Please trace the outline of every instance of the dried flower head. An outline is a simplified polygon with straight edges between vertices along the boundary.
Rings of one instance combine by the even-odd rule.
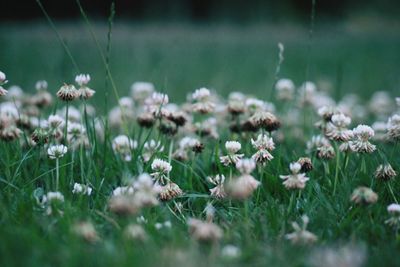
[[[162,186],[159,195],[159,199],[162,201],[168,201],[180,196],[183,195],[183,192],[177,184],[170,182],[169,182],[164,186]]]
[[[214,185],[215,185],[215,187],[210,189],[209,188],[211,196],[216,197],[214,198],[222,199],[226,197],[227,196],[224,185],[225,180],[225,176],[222,174],[220,174],[213,177],[208,177],[208,181]]]
[[[307,157],[303,157],[299,158],[297,162],[301,165],[301,171],[306,173],[313,170],[313,165],[311,159]]]
[[[258,129],[262,128],[270,132],[274,131],[280,128],[281,124],[280,122],[275,115],[270,112],[264,111],[260,111],[255,113],[249,118],[249,120],[250,124],[254,127]]]
[[[361,187],[356,188],[353,192],[350,199],[353,202],[357,204],[372,204],[378,201],[378,195],[371,189],[370,188],[361,186]]]
[[[400,140],[400,115],[396,114],[389,118],[387,125],[388,136],[392,139],[396,141]]]
[[[72,85],[64,84],[59,90],[56,95],[57,95],[58,98],[64,101],[72,101],[76,99],[79,95],[78,90],[74,87],[76,86]]]
[[[375,178],[379,180],[386,181],[392,180],[397,174],[396,172],[388,162],[387,164],[383,164],[379,165],[374,174]]]

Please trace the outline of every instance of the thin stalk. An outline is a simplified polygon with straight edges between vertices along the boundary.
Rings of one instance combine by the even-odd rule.
[[[393,199],[395,202],[395,203],[399,203],[398,202],[396,198],[390,182],[387,183],[387,184],[391,195]]]
[[[64,136],[65,144],[67,144],[67,137],[68,125],[68,121],[69,105],[69,101],[67,101],[66,104],[66,108],[65,123]]]
[[[339,171],[340,154],[336,143],[335,142],[336,154],[336,160],[335,173],[334,184],[333,195],[335,195],[338,181]]]
[[[64,49],[71,61],[74,66],[74,67],[79,74],[80,72],[79,68],[69,49],[67,45],[58,31],[50,16],[48,14],[46,10],[42,4],[40,0],[36,0],[36,1],[51,27],[54,31],[56,33],[57,37],[62,45]]]
[[[59,158],[56,158],[56,184],[55,186],[57,192],[59,188]]]

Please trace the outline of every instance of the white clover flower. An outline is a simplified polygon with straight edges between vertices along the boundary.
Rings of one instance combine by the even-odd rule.
[[[43,91],[47,90],[48,86],[48,85],[47,81],[43,80],[38,80],[40,81],[37,81],[35,85],[35,89],[38,91]]]
[[[72,192],[74,194],[86,195],[90,196],[92,192],[92,188],[90,186],[78,183],[74,183],[73,189]]]
[[[301,169],[301,164],[297,162],[292,162],[291,164],[290,162],[290,167],[289,167],[293,174],[295,174],[299,173],[299,172]]]
[[[169,102],[169,98],[167,94],[165,94],[157,92],[153,92],[150,96],[146,98],[144,102],[145,106],[144,105],[146,111],[156,116],[167,117],[171,114],[170,113],[165,107]]]
[[[208,177],[208,181],[214,185],[216,187],[209,189],[211,196],[221,199],[225,198],[226,196],[225,188],[224,187],[225,177],[223,174],[219,174],[213,177]]]
[[[161,184],[165,184],[165,182],[168,182],[166,186],[165,187],[166,196],[169,195],[171,187],[173,189],[168,177],[170,172],[171,172],[172,168],[171,164],[166,161],[158,158],[155,159],[154,159],[151,165],[153,172],[151,175],[155,180],[156,182],[160,182]],[[176,189],[180,188],[176,184]]]
[[[358,125],[357,127],[353,129],[353,132],[355,136],[363,140],[367,140],[373,137],[374,135],[374,131],[370,126],[364,125]]]
[[[295,90],[295,86],[292,80],[283,78],[277,81],[275,88],[277,92],[277,98],[281,100],[289,100],[293,99],[294,92]]]
[[[14,85],[10,87],[9,86],[8,91],[7,98],[14,102],[14,101],[17,102],[23,98],[24,94],[23,90],[18,86]]]
[[[280,179],[284,180],[283,185],[288,189],[304,189],[306,182],[310,179],[303,173],[299,173],[301,170],[301,164],[298,162],[292,162],[289,167],[292,174],[288,175],[280,175]]]
[[[7,83],[6,76],[4,72],[0,71],[0,85],[2,85],[6,83]]]
[[[389,137],[392,139],[396,140],[400,140],[400,115],[396,114],[389,118],[387,125],[387,129]]]
[[[352,151],[362,153],[371,153],[376,150],[376,146],[370,143],[368,140],[374,136],[374,130],[370,127],[366,125],[358,125],[357,127],[353,129],[353,133],[356,139],[356,140],[350,142],[350,147]]]
[[[134,188],[131,186],[124,186],[122,187],[118,187],[113,190],[112,195],[115,196],[132,195],[134,194]]]
[[[78,85],[82,87],[87,85],[90,82],[91,78],[89,74],[80,74],[75,77],[75,81]]]
[[[158,194],[160,193],[162,189],[160,185],[156,183],[153,182],[153,180],[150,175],[146,173],[141,173],[136,180],[133,185],[135,193],[134,194],[134,199],[136,204],[141,207],[149,207],[157,205],[159,202],[157,198]]]
[[[239,247],[232,245],[227,245],[223,247],[221,253],[222,257],[230,259],[235,259],[241,256],[241,251]]]
[[[152,162],[151,167],[153,171],[160,172],[164,174],[168,174],[172,169],[172,168],[171,164],[166,161],[157,158]]]
[[[307,81],[303,83],[298,90],[299,93],[298,98],[299,102],[301,106],[308,104],[313,104],[316,102],[315,100],[317,96],[317,89],[316,84],[310,81]],[[320,106],[324,106],[322,105],[320,104]]]
[[[264,110],[265,104],[265,102],[259,99],[255,98],[247,98],[245,102],[246,107],[253,113],[260,110]]]
[[[321,135],[315,135],[317,136],[312,136],[311,140],[307,142],[307,152],[309,153],[313,151],[318,149],[319,147],[326,146],[330,145],[330,143],[328,139]]]
[[[255,169],[256,165],[254,160],[252,159],[240,159],[236,164],[236,169],[237,169],[243,174],[249,174]]]
[[[65,123],[63,118],[60,116],[56,114],[57,115],[50,115],[48,119],[48,124],[49,124],[51,128],[60,128],[58,127],[62,128],[64,124]]]
[[[64,197],[62,193],[57,191],[55,192],[48,192],[46,195],[46,200],[49,202],[59,201],[60,202],[64,202]]]
[[[62,145],[53,145],[48,148],[47,153],[50,159],[56,159],[61,158],[66,154],[68,150],[67,147],[61,144]]]
[[[165,94],[157,92],[153,92],[149,98],[147,98],[145,104],[150,105],[157,105],[155,106],[167,105],[169,102],[169,98],[167,94]]]
[[[351,122],[351,118],[341,113],[338,113],[331,116],[331,122],[328,123],[326,127],[326,136],[331,139],[337,141],[348,141],[354,136],[353,131],[347,129],[347,127]]]
[[[203,87],[203,88],[198,89],[192,94],[192,98],[195,100],[199,101],[203,101],[207,99],[211,94],[209,89]]]
[[[132,158],[131,154],[131,150],[137,148],[137,141],[132,140],[132,139],[125,135],[119,135],[113,139],[112,146],[113,150],[117,153],[121,155],[125,161],[129,162]]]
[[[370,112],[378,116],[387,115],[390,113],[393,107],[393,99],[388,92],[384,91],[376,91],[371,97],[371,99],[369,103],[369,108]]]
[[[202,114],[206,114],[211,112],[215,110],[216,105],[211,100],[211,95],[210,91],[206,88],[202,88],[195,90],[196,91],[192,94],[192,98],[194,101],[192,108],[194,112],[198,112]]]
[[[149,82],[145,82],[137,81],[139,82],[134,82],[131,86],[131,95],[134,100],[138,101],[142,101],[152,94],[154,92],[155,88],[153,84]]]
[[[400,205],[396,203],[392,203],[394,204],[390,204],[387,208],[388,213],[390,214],[390,218],[385,221],[385,223],[396,229],[396,231],[399,229],[400,225]]]
[[[342,113],[338,113],[340,114],[336,114],[332,115],[331,121],[335,126],[343,128],[349,126],[351,122],[351,118]]]
[[[239,142],[235,141],[228,141],[225,143],[225,147],[228,153],[228,155],[220,157],[220,160],[223,165],[227,166],[231,164],[235,164],[245,155],[243,154],[235,154],[241,149],[241,145]]]
[[[317,241],[317,236],[307,230],[307,225],[308,227],[309,220],[308,216],[304,215],[301,218],[302,222],[302,226],[301,226],[296,222],[292,222],[292,226],[294,230],[294,232],[285,235],[285,238],[289,240],[294,244],[304,245],[305,244],[309,244],[313,243]]]
[[[234,154],[240,150],[241,148],[241,144],[239,142],[235,141],[228,141],[225,143],[225,147],[229,154]]]
[[[162,152],[164,150],[164,146],[162,146],[161,141],[158,141],[158,142],[152,139],[153,140],[147,141],[145,142],[143,148],[143,160],[146,162],[148,162],[154,154],[158,152]]]
[[[393,204],[388,205],[387,210],[389,213],[398,214],[400,215],[400,205],[396,203],[391,203]]]
[[[275,149],[275,145],[272,137],[270,137],[266,134],[259,134],[256,140],[251,139],[251,143],[254,148],[258,150],[267,150],[271,151]]]

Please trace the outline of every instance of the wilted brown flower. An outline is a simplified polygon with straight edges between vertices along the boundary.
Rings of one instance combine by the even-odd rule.
[[[387,164],[382,165],[384,164],[379,165],[374,174],[375,178],[379,180],[386,181],[388,181],[394,178],[397,174],[395,170],[393,169],[391,165],[387,163]]]
[[[172,182],[168,182],[166,185],[161,187],[161,191],[159,194],[159,199],[162,201],[168,201],[180,196],[184,193],[183,192],[178,185]]]
[[[139,125],[146,128],[150,128],[154,125],[155,121],[155,118],[153,114],[146,112],[141,114],[137,117],[137,121]]]
[[[57,97],[64,101],[72,101],[78,97],[79,95],[77,90],[74,85],[72,85],[64,84],[59,90],[56,95],[57,95]]]
[[[312,170],[313,170],[313,165],[311,159],[307,157],[300,157],[297,162],[301,165],[301,170],[299,171],[304,172],[308,172]]]

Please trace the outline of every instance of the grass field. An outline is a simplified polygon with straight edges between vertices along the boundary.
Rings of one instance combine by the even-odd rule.
[[[400,171],[400,154],[396,140],[370,140],[378,149],[370,154],[339,152],[340,141],[329,141],[337,155],[329,160],[321,160],[314,151],[306,153],[306,143],[312,136],[324,133],[312,126],[319,118],[314,106],[295,109],[295,102],[280,102],[273,91],[278,60],[278,41],[284,44],[284,60],[277,76],[292,79],[299,91],[303,81],[310,80],[329,92],[332,98],[338,102],[345,94],[357,94],[365,108],[373,92],[384,90],[389,93],[392,106],[387,114],[369,113],[361,118],[354,112],[350,130],[362,123],[370,125],[377,120],[387,121],[388,117],[397,112],[394,98],[399,97],[400,39],[396,26],[385,30],[372,28],[368,25],[317,25],[311,39],[307,27],[291,25],[283,26],[259,25],[254,26],[148,25],[115,24],[111,41],[110,68],[119,96],[129,96],[131,84],[136,81],[148,81],[154,83],[156,90],[167,93],[171,103],[183,104],[188,94],[203,86],[214,89],[226,106],[229,92],[239,91],[275,104],[277,117],[281,119],[282,127],[272,134],[276,148],[271,153],[274,158],[264,166],[258,165],[252,174],[261,184],[247,200],[219,199],[210,196],[208,177],[223,173],[230,181],[241,174],[233,167],[224,167],[218,157],[226,153],[225,141],[234,140],[241,142],[241,151],[247,159],[255,152],[250,140],[266,132],[236,133],[229,131],[230,114],[217,113],[219,138],[205,137],[190,133],[204,144],[204,150],[185,161],[173,160],[172,153],[183,136],[189,135],[187,129],[181,128],[177,135],[171,137],[160,133],[156,127],[145,129],[139,127],[136,120],[140,105],[135,101],[134,115],[117,128],[109,129],[106,114],[117,102],[104,65],[90,34],[83,24],[57,24],[57,29],[66,42],[79,68],[75,68],[52,30],[46,24],[34,23],[30,25],[0,25],[0,70],[6,73],[9,83],[3,86],[18,85],[27,93],[34,94],[36,80],[48,80],[48,90],[54,98],[54,105],[39,109],[38,120],[46,120],[50,114],[66,105],[55,97],[63,83],[74,83],[75,75],[88,72],[91,77],[90,87],[96,90],[96,94],[86,102],[96,108],[97,116],[86,115],[82,111],[78,120],[86,130],[89,146],[76,145],[71,141],[51,139],[44,145],[31,146],[23,145],[35,129],[25,129],[15,141],[0,140],[0,266],[308,266],[400,266],[398,232],[384,222],[390,217],[386,207],[400,197],[398,180],[383,182],[373,177],[378,164],[390,163],[396,171]],[[183,195],[154,207],[141,209],[130,216],[119,216],[110,210],[109,200],[114,188],[131,183],[142,172],[152,172],[151,162],[142,162],[143,144],[150,139],[160,140],[165,150],[152,156],[172,163],[170,178],[184,191]],[[205,219],[204,209],[209,201],[215,207],[214,222],[224,233],[220,240],[208,243],[196,241],[188,232],[187,219],[193,218]],[[306,175],[310,178],[303,190],[287,190],[278,176],[290,174],[289,164],[304,156],[310,157],[315,168]],[[293,231],[291,221],[300,222],[305,213],[311,220],[307,228],[319,238],[315,243],[306,245],[291,244],[284,236]],[[50,216],[34,196],[42,196],[38,188],[45,192],[54,191],[58,168],[60,181],[59,190],[66,200],[53,206]],[[113,139],[120,134],[126,134],[138,142],[138,146],[129,149],[133,160],[126,162],[113,147]],[[379,195],[378,201],[370,205],[357,205],[349,199],[357,186],[369,186]],[[57,142],[65,144],[69,150],[59,161],[59,169],[47,153],[48,147]],[[90,238],[73,230],[79,221],[90,221],[96,229],[96,237]],[[140,225],[146,233],[146,241],[126,238],[126,227],[131,224]],[[72,194],[73,183],[82,181],[94,188],[91,196]],[[95,31],[103,50],[107,45],[107,25],[96,24]],[[101,135],[94,126],[95,117],[103,117],[106,126]],[[188,114],[196,122],[215,115]],[[29,101],[23,98],[20,110],[22,115]],[[298,116],[295,122],[289,120],[294,111]],[[78,106],[84,101],[76,99],[71,105]],[[182,204],[182,210],[176,208],[177,202]],[[141,215],[147,222],[138,222]]]

